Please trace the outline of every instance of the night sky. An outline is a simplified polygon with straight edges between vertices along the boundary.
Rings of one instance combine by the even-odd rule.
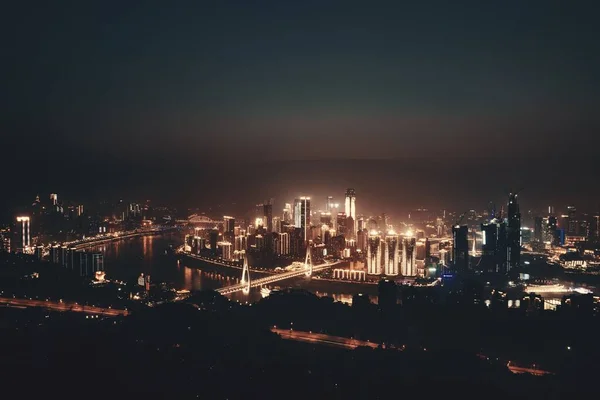
[[[488,200],[501,200],[507,187],[524,187],[532,207],[573,202],[589,208],[599,204],[600,51],[599,6],[593,1],[333,1],[102,1],[25,1],[2,7],[0,28],[2,49],[1,132],[8,202],[52,191],[87,200],[99,196],[149,197],[155,200],[205,207],[217,201],[249,205],[272,196],[281,203],[300,193],[316,196],[341,195],[346,186],[355,187],[369,211],[426,206],[484,207]]]

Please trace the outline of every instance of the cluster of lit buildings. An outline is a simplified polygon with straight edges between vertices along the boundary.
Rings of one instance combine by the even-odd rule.
[[[395,277],[400,276],[414,277],[427,275],[431,246],[423,231],[413,232],[409,230],[403,234],[397,234],[392,228],[385,214],[378,221],[372,218],[366,218],[357,214],[355,190],[351,188],[346,191],[342,211],[339,203],[335,203],[332,196],[326,197],[325,210],[311,211],[311,198],[304,196],[296,198],[293,203],[285,203],[281,217],[274,215],[272,201],[257,205],[255,217],[244,224],[237,224],[234,217],[224,216],[222,221],[216,221],[204,216],[193,215],[189,222],[196,227],[194,234],[186,236],[185,245],[186,250],[195,254],[206,254],[220,257],[224,260],[231,261],[241,260],[247,251],[254,251],[273,254],[279,257],[299,258],[304,256],[308,245],[312,245],[315,256],[351,259],[363,264],[363,269],[350,272],[334,271],[334,275],[343,279],[364,280],[366,275]],[[442,263],[449,263],[448,250],[441,249]]]

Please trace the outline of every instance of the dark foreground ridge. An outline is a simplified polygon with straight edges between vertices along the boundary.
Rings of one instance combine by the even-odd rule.
[[[438,333],[437,338],[421,323],[407,312],[407,308],[385,315],[373,308],[359,310],[299,291],[292,291],[269,297],[252,306],[240,306],[213,292],[200,292],[191,297],[188,303],[171,303],[135,312],[131,316],[111,318],[86,316],[80,313],[56,313],[39,309],[0,308],[1,333],[2,375],[6,393],[18,394],[21,399],[48,396],[100,399],[115,398],[143,399],[174,398],[303,398],[395,398],[407,395],[438,399],[450,397],[497,399],[516,398],[556,398],[585,394],[585,364],[597,351],[592,346],[586,357],[565,360],[569,367],[555,375],[541,377],[511,373],[502,358],[479,356],[468,344],[477,334],[466,334],[478,324],[465,324],[467,318],[459,319],[454,324],[430,326]],[[284,339],[272,331],[273,326],[286,322],[290,327],[349,337],[346,333],[354,331],[357,338],[367,339],[384,330],[388,332],[388,349],[361,347],[351,350],[315,343],[305,343]],[[535,328],[513,319],[513,330],[531,329],[532,336],[539,333]],[[411,340],[416,331],[424,331],[422,343]],[[499,342],[512,339],[503,332]],[[525,343],[513,343],[518,349]],[[328,325],[326,315],[333,316]],[[448,311],[454,317],[460,313]],[[406,342],[400,352],[400,342]],[[432,346],[424,350],[423,344]]]

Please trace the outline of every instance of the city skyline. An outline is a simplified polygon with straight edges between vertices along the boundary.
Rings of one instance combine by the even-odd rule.
[[[594,366],[600,356],[600,156],[600,67],[598,1],[503,0],[498,1],[301,0],[33,1],[4,4],[0,28],[2,44],[0,142],[3,148],[0,199],[0,325],[3,386],[0,393],[28,398],[112,398],[124,393],[131,399],[288,399],[380,399],[399,393],[419,399],[474,398],[497,399],[593,398],[597,391]]]

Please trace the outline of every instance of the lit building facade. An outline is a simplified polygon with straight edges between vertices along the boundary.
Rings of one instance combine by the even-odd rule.
[[[464,272],[468,270],[469,259],[468,236],[468,227],[465,225],[457,225],[452,227],[453,237],[453,245],[452,260],[456,271],[460,272]]]
[[[308,238],[308,229],[310,225],[310,202],[311,204],[310,197],[302,197],[295,199],[294,206],[294,223],[296,227],[302,229],[304,241],[307,242]]]
[[[521,215],[519,207],[517,194],[510,193],[509,197],[508,208],[507,233],[507,272],[515,268],[518,268],[520,264],[521,242]]]
[[[290,237],[289,233],[285,232],[278,234],[276,249],[276,254],[280,256],[286,256],[290,254]]]
[[[389,232],[385,239],[385,248],[384,267],[384,271],[385,275],[390,276],[394,276],[398,275],[399,271],[400,257],[399,244],[399,240],[398,236],[393,232]]]
[[[273,232],[273,205],[269,202],[265,204],[263,204],[263,219],[264,227],[267,231],[268,233]]]
[[[401,270],[401,274],[406,277],[417,276],[416,254],[416,238],[410,236],[402,238],[402,249]]]
[[[232,243],[226,241],[222,241],[218,243],[218,247],[219,247],[221,251],[221,255],[222,259],[227,260],[232,260],[233,258],[233,248]]]
[[[376,231],[372,231],[369,235],[367,241],[367,273],[370,275],[381,275],[382,273],[381,267],[382,253],[382,248],[380,235]]]
[[[17,230],[16,228],[17,235],[17,239],[15,248],[16,252],[25,253],[29,252],[31,245],[30,220],[30,216],[19,216],[16,218],[17,224]]]
[[[223,226],[224,233],[227,233],[233,235],[235,230],[235,218],[230,216],[224,216],[223,219],[224,219]]]
[[[354,189],[350,188],[346,190],[345,199],[345,204],[346,226],[346,235],[350,237],[350,238],[354,238],[356,233],[356,228],[355,224],[356,218],[356,194]]]

